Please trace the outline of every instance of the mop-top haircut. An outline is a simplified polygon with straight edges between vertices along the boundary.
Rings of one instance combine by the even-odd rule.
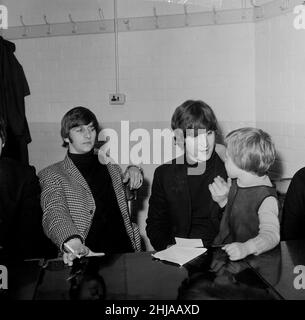
[[[237,167],[248,172],[254,173],[259,176],[265,175],[275,160],[275,147],[269,134],[260,129],[248,127],[235,130],[229,133],[226,138],[227,150],[229,155]]]
[[[199,130],[213,131],[217,131],[218,126],[216,117],[211,107],[204,102],[199,100],[187,100],[176,108],[171,120],[171,126],[173,131],[179,129],[183,131],[184,138],[186,138],[187,132],[189,132],[193,130],[195,138],[198,134]]]
[[[61,122],[61,136],[63,140],[62,146],[67,148],[68,144],[64,139],[68,138],[70,139],[69,133],[71,129],[82,125],[87,125],[91,123],[92,122],[94,129],[95,127],[96,133],[96,139],[97,139],[100,129],[97,119],[93,112],[92,112],[88,109],[84,107],[78,106],[68,111],[64,116]]]

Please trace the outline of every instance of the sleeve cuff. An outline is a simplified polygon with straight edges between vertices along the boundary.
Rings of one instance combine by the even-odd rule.
[[[76,238],[80,239],[83,244],[83,240],[81,236],[76,234],[74,235],[72,235],[67,238],[62,244],[61,249],[62,251],[67,252],[65,248],[64,249],[64,244],[70,240]]]

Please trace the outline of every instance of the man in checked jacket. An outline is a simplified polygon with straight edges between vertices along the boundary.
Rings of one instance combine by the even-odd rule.
[[[43,211],[42,225],[46,234],[63,252],[63,261],[71,266],[76,256],[87,255],[90,251],[97,252],[115,253],[141,251],[141,240],[137,225],[131,222],[123,184],[129,181],[130,188],[136,189],[141,186],[143,179],[142,171],[137,166],[129,166],[123,177],[120,166],[112,163],[104,165],[99,162],[98,156],[94,154],[94,147],[97,141],[97,137],[100,129],[95,115],[89,110],[83,107],[75,107],[65,114],[61,123],[61,134],[63,141],[63,146],[69,148],[64,160],[54,164],[44,169],[38,174],[42,191],[41,196],[41,204]]]

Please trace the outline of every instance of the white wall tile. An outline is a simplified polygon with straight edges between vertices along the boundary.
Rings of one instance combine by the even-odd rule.
[[[305,48],[304,43],[304,30],[298,31],[293,28],[293,14],[288,14],[255,24],[255,71],[256,113],[257,125],[265,126],[266,130],[271,134],[278,150],[278,159],[276,168],[278,176],[286,177],[290,177],[301,167],[305,165],[305,142],[304,138],[305,118],[305,101],[304,72],[305,68],[304,59]]]

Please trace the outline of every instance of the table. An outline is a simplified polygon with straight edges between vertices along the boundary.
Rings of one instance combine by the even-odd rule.
[[[36,299],[48,300],[51,299],[69,299],[70,291],[72,283],[66,280],[70,276],[71,272],[76,273],[78,269],[84,268],[86,275],[91,278],[86,282],[99,280],[104,283],[106,290],[106,295],[108,300],[129,300],[133,299],[152,300],[156,299],[173,300],[177,298],[178,288],[183,280],[187,278],[187,269],[153,260],[150,252],[137,253],[118,254],[97,258],[88,258],[82,261],[88,262],[83,266],[79,263],[71,268],[65,266],[61,261],[51,260],[44,271],[44,280],[37,290]],[[91,285],[95,287],[96,282]],[[55,262],[58,266],[54,267]],[[82,281],[77,279],[74,281]]]
[[[15,284],[12,289],[9,285],[11,299],[61,300],[80,299],[133,300],[173,300],[180,299],[185,300],[202,299],[258,299],[262,300],[277,299],[296,299],[305,300],[305,289],[296,290],[293,285],[296,275],[293,271],[296,265],[305,265],[305,240],[283,242],[276,248],[259,256],[252,256],[237,262],[228,261],[225,257],[220,268],[215,272],[210,272],[210,263],[218,252],[211,250],[182,267],[152,259],[151,252],[119,254],[77,260],[72,268],[65,265],[58,259],[41,262],[41,260],[26,262],[14,267],[14,271],[8,273],[14,273]]]
[[[4,290],[0,296],[0,298],[15,300],[34,300],[37,287],[42,279],[43,271],[41,267],[43,263],[43,259],[34,259],[36,260],[23,261],[11,263],[6,264],[2,262],[0,264],[6,265],[8,272],[8,290]]]
[[[305,300],[305,288],[296,289],[294,286],[294,282],[298,274],[294,273],[295,266],[304,266],[305,270],[305,240],[295,240],[293,241],[281,242],[280,245],[273,250],[256,257],[251,257],[248,261],[249,264],[260,277],[277,293],[279,297],[289,300]],[[305,286],[305,274],[304,272],[303,283]]]

